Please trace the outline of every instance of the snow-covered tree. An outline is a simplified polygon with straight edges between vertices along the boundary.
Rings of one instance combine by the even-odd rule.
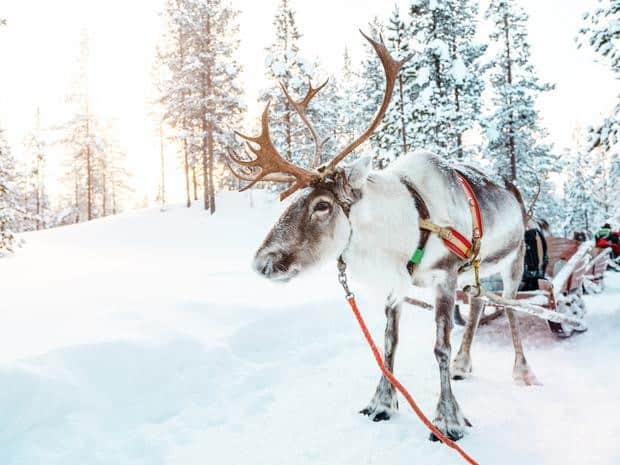
[[[593,207],[589,193],[591,186],[591,180],[590,175],[587,171],[588,164],[586,162],[586,158],[582,151],[578,151],[566,166],[568,177],[564,189],[564,208],[565,214],[563,230],[567,233],[574,231],[587,231],[591,229],[592,225],[592,214],[597,210]],[[564,154],[564,159],[569,159],[572,154],[567,150]]]
[[[381,104],[385,89],[385,80],[380,62],[374,50],[370,44],[365,44],[365,53],[361,63],[361,67],[356,106],[357,108],[357,120],[361,127],[366,127],[372,120]],[[392,152],[382,151],[379,141],[385,128],[385,123],[381,123],[369,141],[374,158],[373,161],[375,166],[379,168],[385,167],[392,158]],[[369,25],[367,34],[372,38],[376,40],[383,36],[385,27],[376,16]]]
[[[358,114],[357,100],[356,90],[358,85],[359,77],[353,66],[351,58],[346,46],[343,55],[343,63],[340,75],[335,79],[336,83],[338,120],[336,130],[336,139],[335,144],[339,147],[344,147],[359,133],[360,125]]]
[[[313,160],[314,148],[314,143],[308,130],[289,103],[280,87],[280,83],[293,98],[298,99],[305,95],[309,82],[313,83],[315,87],[321,83],[312,79],[315,69],[315,65],[303,57],[299,48],[299,40],[302,35],[298,29],[295,17],[295,13],[290,0],[280,0],[273,23],[276,35],[273,43],[266,51],[265,63],[270,87],[262,90],[260,99],[264,101],[270,101],[270,112],[272,124],[270,132],[274,143],[285,158],[303,166],[314,166],[318,160]],[[314,108],[319,108],[314,100],[310,105],[309,112],[310,119],[316,121],[316,117],[312,118]]]
[[[22,213],[19,204],[19,197],[16,186],[16,172],[15,163],[5,139],[2,131],[0,129],[0,256],[13,251],[17,241],[14,232],[20,220]]]
[[[475,126],[480,117],[480,100],[483,84],[479,59],[486,48],[474,41],[477,12],[476,2],[469,0],[414,0],[409,9],[414,54],[410,67],[413,77],[411,98],[413,103],[412,123],[413,145],[434,150],[448,157],[462,159],[467,155],[463,135]]]
[[[550,172],[557,171],[557,159],[551,151],[551,147],[542,142],[546,133],[539,123],[539,116],[535,106],[537,96],[541,93],[553,89],[552,85],[540,81],[531,61],[527,30],[528,16],[514,0],[492,0],[484,17],[491,22],[490,42],[496,45],[496,52],[489,63],[492,92],[492,110],[487,122],[486,133],[488,139],[487,156],[492,159],[498,172],[516,181],[523,191],[526,198],[531,199],[536,191],[537,179],[543,181]],[[544,205],[551,194],[544,186],[537,206]]]
[[[105,143],[102,124],[96,117],[92,110],[89,89],[89,64],[90,54],[89,39],[87,31],[82,31],[80,45],[80,54],[78,62],[78,76],[68,98],[69,103],[73,106],[73,116],[60,128],[63,133],[62,142],[70,154],[66,164],[67,168],[64,178],[69,185],[69,189],[72,193],[72,204],[76,222],[84,219],[90,220],[99,216],[96,199],[101,193],[102,189],[100,172],[101,164],[101,159],[104,155]]]
[[[400,72],[397,79],[390,106],[384,118],[382,130],[377,135],[378,144],[382,151],[390,152],[393,158],[404,155],[412,145],[413,136],[412,117],[413,109],[411,103],[412,90],[411,83],[415,77],[408,62]],[[409,53],[409,44],[411,40],[411,35],[408,25],[401,19],[398,6],[396,3],[386,26],[386,44],[392,55],[397,59],[404,59]]]
[[[239,46],[237,17],[238,13],[223,0],[178,0],[168,2],[165,12],[169,25],[169,34],[174,39],[166,44],[166,50],[162,55],[163,64],[169,68],[169,79],[164,92],[164,101],[168,107],[167,116],[173,126],[177,127],[183,141],[187,191],[189,191],[189,167],[191,163],[192,148],[199,148],[199,168],[202,175],[202,184],[205,209],[215,212],[215,183],[214,172],[230,142],[230,128],[239,126],[243,107],[240,100],[242,92],[238,79],[241,68],[236,59],[236,53]],[[197,183],[193,169],[194,189]]]
[[[48,227],[51,217],[50,204],[45,183],[45,172],[46,168],[48,143],[45,132],[41,127],[39,107],[36,109],[34,128],[28,133],[24,142],[26,158],[22,164],[19,176],[20,190],[22,198],[22,207],[29,222],[23,226],[25,230],[44,229]]]
[[[600,124],[589,129],[589,141],[587,149],[592,161],[596,163],[599,195],[604,197],[603,202],[608,214],[615,214],[620,213],[620,207],[616,207],[620,202],[620,146],[620,94],[613,110]],[[599,0],[597,7],[584,15],[583,24],[579,31],[578,46],[586,45],[592,48],[598,56],[600,61],[608,65],[616,77],[620,80],[620,3],[616,0]]]
[[[341,86],[343,81],[333,76],[329,78],[326,85],[316,96],[312,101],[308,110],[308,116],[309,120],[317,132],[320,138],[321,148],[318,159],[312,161],[312,165],[319,165],[323,163],[333,156],[335,151],[344,147],[346,143],[341,143],[342,134],[340,125],[343,121],[347,121],[345,113],[347,106],[346,102],[340,100],[343,96]],[[318,84],[322,84],[325,80],[326,73],[321,71],[319,66],[315,64],[316,76],[314,79]],[[312,144],[312,149],[314,149],[314,144]]]

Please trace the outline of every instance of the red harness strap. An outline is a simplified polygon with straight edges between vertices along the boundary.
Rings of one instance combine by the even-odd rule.
[[[420,220],[420,228],[428,230],[439,234],[445,245],[455,254],[463,260],[472,260],[477,256],[480,246],[480,242],[483,235],[483,226],[481,213],[479,203],[471,186],[464,176],[456,170],[454,172],[461,185],[466,196],[472,219],[472,242],[458,231],[452,227],[441,227],[427,220]]]

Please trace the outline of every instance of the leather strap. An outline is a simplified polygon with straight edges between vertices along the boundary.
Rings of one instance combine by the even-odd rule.
[[[464,191],[472,217],[472,237],[471,241],[454,228],[439,226],[430,221],[430,214],[424,200],[412,184],[406,179],[402,177],[401,182],[406,186],[414,199],[419,216],[419,225],[421,232],[418,247],[407,264],[407,268],[410,274],[414,273],[415,267],[419,264],[424,253],[424,249],[431,233],[438,234],[446,246],[456,255],[465,262],[458,271],[463,271],[472,266],[478,255],[483,234],[483,223],[479,203],[471,186],[463,174],[455,170],[454,172]]]
[[[420,194],[409,180],[405,178],[401,178],[401,181],[410,193],[414,200],[415,205],[420,221],[420,235],[417,247],[416,249],[408,261],[406,266],[410,275],[413,275],[415,269],[422,259],[426,245],[430,237],[431,230],[422,227],[422,222],[428,222],[430,225],[430,214],[427,206],[424,200]]]

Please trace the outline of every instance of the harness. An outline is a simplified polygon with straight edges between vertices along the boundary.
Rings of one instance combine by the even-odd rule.
[[[459,273],[468,270],[473,266],[476,276],[476,285],[478,285],[478,272],[479,262],[478,258],[483,234],[483,223],[479,203],[471,186],[464,176],[454,169],[454,174],[461,185],[465,194],[472,217],[472,237],[471,241],[453,227],[447,226],[442,227],[432,222],[428,208],[424,200],[413,184],[405,178],[400,179],[412,196],[420,219],[419,223],[420,235],[417,247],[409,259],[406,266],[410,276],[414,273],[416,268],[421,262],[424,255],[426,245],[432,233],[438,234],[446,247],[464,262],[459,268]]]
[[[475,275],[475,286],[480,290],[479,275],[479,261],[478,256],[483,235],[483,223],[479,203],[471,186],[463,174],[454,169],[454,174],[462,187],[465,194],[472,217],[472,241],[468,239],[456,229],[450,226],[440,226],[430,221],[430,213],[426,203],[421,195],[415,187],[408,179],[403,177],[401,181],[410,193],[413,198],[420,219],[419,221],[420,235],[417,247],[410,257],[406,265],[408,272],[412,276],[421,262],[425,252],[425,248],[432,232],[436,234],[442,239],[445,246],[463,262],[459,268],[459,272],[467,271],[473,267]],[[346,266],[341,254],[338,259],[339,279],[342,285],[346,288],[346,277],[344,273]],[[336,195],[336,200],[349,220],[350,209],[354,201],[348,201],[340,198]],[[351,239],[350,235],[345,251]]]

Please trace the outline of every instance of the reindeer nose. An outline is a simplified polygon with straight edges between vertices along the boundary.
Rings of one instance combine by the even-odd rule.
[[[274,275],[276,275],[288,272],[293,261],[293,255],[282,251],[272,251],[268,252],[258,252],[254,261],[254,267],[257,272],[265,277],[270,278]]]
[[[257,272],[262,275],[269,277],[273,273],[274,267],[274,262],[276,262],[278,253],[274,252],[267,253],[257,254],[254,261],[254,267]]]

